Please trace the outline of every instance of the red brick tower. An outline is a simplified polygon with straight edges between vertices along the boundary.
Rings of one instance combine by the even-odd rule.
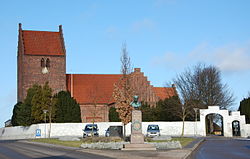
[[[17,95],[18,101],[23,101],[27,94],[27,89],[31,87],[35,84],[43,85],[45,82],[49,82],[50,87],[53,89],[53,94],[62,90],[66,90],[66,52],[64,42],[63,34],[61,24],[59,27],[59,32],[40,31],[22,30],[22,26],[20,22],[19,26],[18,47],[17,65],[18,75],[18,82],[17,80],[18,88]]]

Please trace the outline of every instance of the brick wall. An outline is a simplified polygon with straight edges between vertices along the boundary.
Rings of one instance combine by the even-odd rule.
[[[20,72],[18,74],[18,99],[19,101],[23,101],[26,97],[28,88],[32,87],[35,84],[43,85],[47,82],[49,82],[49,85],[52,89],[54,94],[62,90],[66,90],[66,73],[65,56],[42,56],[26,55],[22,55],[18,60],[19,67],[21,68]],[[50,67],[48,68],[49,72],[45,74],[42,73],[41,60],[43,57],[46,61],[47,57],[50,61]]]
[[[109,109],[107,105],[101,104],[99,104],[95,106],[92,104],[82,104],[80,105],[81,111],[81,116],[82,122],[86,123],[87,122],[93,122],[93,120],[96,122],[107,122],[109,121],[108,116]]]

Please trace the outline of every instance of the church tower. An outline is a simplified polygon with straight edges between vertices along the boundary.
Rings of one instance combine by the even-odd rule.
[[[19,29],[17,59],[18,80],[17,83],[18,87],[17,94],[18,102],[22,102],[25,98],[27,94],[27,90],[35,84],[44,85],[47,81],[55,94],[56,93],[62,90],[66,90],[66,52],[64,42],[63,34],[61,24],[59,27],[59,32],[42,31],[22,30],[22,26],[19,22]]]

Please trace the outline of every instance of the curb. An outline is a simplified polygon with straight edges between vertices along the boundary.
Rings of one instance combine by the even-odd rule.
[[[196,143],[193,147],[189,149],[190,151],[185,155],[183,159],[192,159],[190,158],[192,154],[198,147],[201,143],[205,141],[205,140],[203,137],[201,140]]]

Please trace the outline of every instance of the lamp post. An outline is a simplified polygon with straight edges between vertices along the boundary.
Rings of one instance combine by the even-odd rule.
[[[48,110],[43,110],[43,112],[45,115],[44,119],[45,125],[45,139],[46,137],[46,112],[47,114]]]
[[[195,137],[197,134],[197,113],[199,109],[200,108],[193,108],[193,109],[195,112]]]

